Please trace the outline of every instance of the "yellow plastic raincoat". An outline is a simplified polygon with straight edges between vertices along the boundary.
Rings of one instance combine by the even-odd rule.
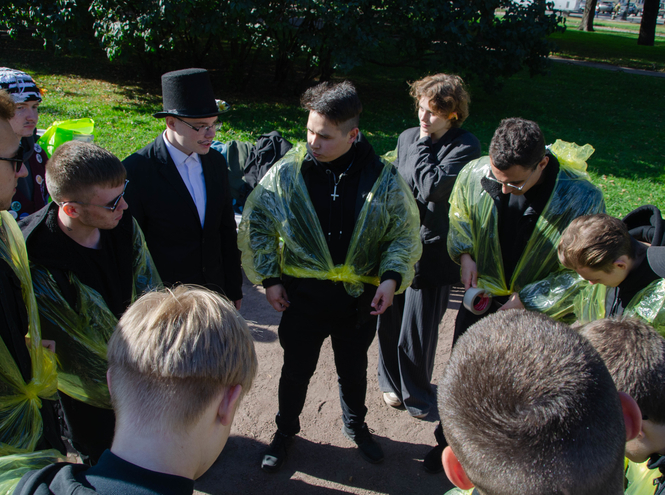
[[[665,336],[665,279],[659,279],[654,281],[634,296],[623,311],[622,316],[639,318],[653,326],[661,335]],[[601,284],[595,284],[585,288],[575,297],[574,306],[576,318],[582,323],[586,323],[600,319],[605,318],[607,306],[606,305],[607,287]]]
[[[19,369],[4,342],[0,338],[0,456],[34,450],[41,435],[43,426],[40,413],[41,399],[55,399],[57,390],[57,377],[53,354],[42,347],[38,312],[23,236],[14,219],[4,210],[0,214],[0,256],[13,270],[20,281],[28,318],[28,347],[32,368],[32,380],[25,384]]]
[[[367,197],[357,220],[344,264],[334,266],[326,241],[300,170],[306,153],[306,147],[300,142],[272,168],[248,197],[239,229],[238,243],[242,253],[242,265],[251,283],[260,284],[265,278],[276,278],[284,274],[299,278],[310,278],[343,282],[346,292],[358,298],[364,290],[364,283],[379,285],[381,275],[387,271],[395,271],[403,277],[398,293],[404,291],[411,283],[414,273],[414,265],[421,255],[422,248],[419,236],[419,214],[411,191],[392,165],[384,162],[384,168]]]
[[[647,467],[648,461],[641,463],[635,463],[626,459],[627,461],[626,478],[628,482],[624,495],[653,495],[657,489],[654,485],[654,480],[660,477],[662,474],[659,469],[650,469]]]
[[[588,283],[571,270],[566,269],[558,263],[557,248],[561,234],[572,220],[581,215],[605,212],[605,205],[601,191],[590,183],[586,171],[586,161],[594,150],[589,144],[582,147],[558,140],[549,150],[559,161],[560,169],[552,195],[539,218],[510,280],[505,280],[498,230],[498,215],[494,200],[481,185],[481,179],[490,173],[490,157],[483,157],[467,164],[458,176],[450,198],[450,228],[448,238],[448,248],[451,258],[459,264],[462,253],[469,253],[477,264],[478,276],[478,285],[494,295],[505,296],[517,291],[526,309],[545,313],[554,318],[563,318],[573,312],[573,301],[576,293]]]
[[[56,350],[58,362],[58,387],[60,391],[78,400],[96,407],[112,409],[106,380],[107,362],[106,357],[108,340],[111,336],[118,321],[98,292],[80,282],[74,274],[69,273],[69,281],[76,287],[78,294],[77,308],[72,308],[62,295],[54,278],[47,268],[32,264],[32,271],[35,293],[44,325],[50,324],[65,330],[59,334]],[[161,280],[149,252],[142,231],[134,219],[133,228],[134,260],[132,298],[132,303],[145,292],[160,286]]]
[[[60,461],[62,458],[61,454],[56,450],[41,450],[35,452],[7,455],[0,457],[0,495],[12,495],[21,478],[30,471],[34,470],[38,470]]]

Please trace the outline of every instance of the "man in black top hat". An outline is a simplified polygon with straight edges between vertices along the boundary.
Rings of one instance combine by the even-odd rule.
[[[140,224],[157,268],[165,284],[186,283],[202,285],[224,294],[240,308],[242,296],[242,276],[226,161],[222,155],[211,147],[218,124],[218,116],[225,111],[219,108],[214,96],[209,75],[205,69],[186,69],[167,73],[162,76],[163,111],[153,115],[157,118],[165,118],[166,130],[152,142],[124,160],[129,182],[125,196],[132,214]]]

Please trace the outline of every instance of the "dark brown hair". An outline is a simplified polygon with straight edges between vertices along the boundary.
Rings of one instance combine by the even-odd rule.
[[[324,116],[337,126],[342,132],[346,134],[359,126],[359,116],[362,111],[362,105],[356,89],[350,81],[346,80],[338,83],[328,82],[321,83],[307,90],[301,97],[301,106],[309,111],[316,112]]]

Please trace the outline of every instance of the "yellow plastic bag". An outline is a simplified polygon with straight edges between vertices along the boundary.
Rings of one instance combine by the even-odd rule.
[[[54,122],[39,139],[38,143],[45,151],[49,158],[58,147],[65,142],[73,140],[80,140],[90,142],[94,141],[94,121],[89,118],[78,119]]]
[[[552,195],[539,218],[510,279],[505,279],[502,255],[499,241],[498,214],[494,201],[482,186],[481,179],[490,173],[489,157],[483,157],[468,164],[459,174],[450,198],[450,228],[448,238],[448,250],[452,259],[458,263],[462,254],[469,253],[476,262],[478,271],[478,286],[494,295],[506,296],[518,291],[522,302],[527,309],[546,313],[551,316],[560,318],[572,312],[574,298],[577,292],[586,282],[572,271],[564,269],[559,263],[556,249],[562,232],[572,220],[582,215],[605,212],[605,205],[601,191],[586,180],[586,165],[577,160],[573,168],[569,166],[570,161],[566,158],[559,161],[560,169]],[[579,146],[569,143],[558,142],[557,151],[569,157],[584,156],[574,150]]]
[[[0,456],[0,495],[12,495],[16,487],[23,476],[30,471],[34,470],[38,470],[54,463],[59,462],[62,457],[57,450],[47,450],[41,451]]]
[[[665,337],[665,279],[659,279],[654,281],[635,295],[624,309],[622,316],[640,318],[655,328],[659,333]],[[606,303],[608,288],[601,284],[595,284],[587,287],[576,296],[574,307],[577,320],[582,323],[586,323],[606,317]]]
[[[300,169],[307,150],[300,142],[272,168],[248,197],[239,229],[238,243],[242,253],[243,268],[251,282],[259,284],[266,278],[279,277],[284,274],[300,278],[312,278],[343,282],[347,293],[355,297],[361,296],[365,284],[379,285],[380,275],[387,271],[395,271],[403,277],[399,292],[410,286],[414,273],[414,265],[421,255],[422,249],[419,234],[419,214],[412,194],[405,182],[392,166],[384,162],[384,168],[367,197],[358,217],[343,265],[334,265]]]
[[[0,258],[11,267],[21,283],[23,300],[26,306],[28,321],[28,351],[31,359],[32,379],[26,384],[16,363],[4,342],[0,338],[0,456],[16,450],[33,451],[41,435],[43,426],[39,410],[41,406],[41,398],[54,399],[57,391],[57,379],[53,354],[41,346],[41,337],[38,314],[23,236],[14,219],[4,210],[0,215]]]
[[[49,334],[57,341],[56,353],[58,368],[58,387],[60,391],[78,400],[96,407],[112,409],[106,380],[107,362],[106,358],[107,344],[118,321],[98,292],[80,282],[75,275],[70,274],[69,282],[76,287],[78,294],[77,309],[72,308],[62,295],[54,278],[45,266],[33,265],[32,272],[36,297],[45,332],[48,325]],[[146,245],[144,236],[134,219],[134,283],[132,291],[132,302],[145,292],[160,287],[161,281]]]

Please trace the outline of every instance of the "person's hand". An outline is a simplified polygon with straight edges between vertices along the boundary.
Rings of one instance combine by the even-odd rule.
[[[478,278],[477,266],[474,260],[468,253],[462,254],[460,259],[461,267],[461,280],[464,285],[465,291],[472,287],[477,287],[477,276]]]
[[[371,315],[380,315],[384,313],[388,307],[392,306],[393,299],[397,284],[396,280],[388,279],[379,285],[371,304],[374,311],[370,312]]]
[[[276,311],[281,312],[285,311],[289,307],[290,303],[288,300],[288,297],[284,287],[282,284],[276,284],[266,289],[266,297],[269,303]]]
[[[237,300],[233,301],[234,306],[237,311],[240,311],[242,304],[242,299]]]
[[[56,352],[56,342],[53,340],[48,340],[42,339],[41,341],[41,345],[45,348],[49,350],[54,353]]]
[[[430,135],[427,131],[422,128],[422,125],[420,128],[420,139],[427,137],[431,136]]]
[[[517,309],[525,309],[521,301],[518,293],[514,292],[506,303],[500,307],[500,310]]]

